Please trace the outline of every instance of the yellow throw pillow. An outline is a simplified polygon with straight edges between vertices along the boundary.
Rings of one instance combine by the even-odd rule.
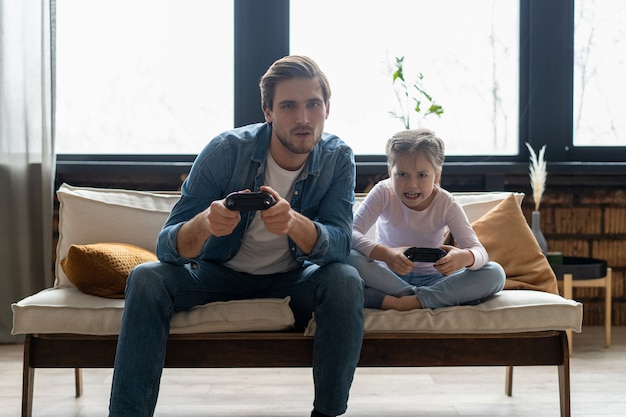
[[[134,245],[122,243],[99,243],[84,245],[70,245],[67,257],[61,261],[61,265],[69,280],[80,290],[88,294],[109,298],[124,298],[125,287],[128,276],[134,267],[142,263],[156,261],[157,257],[153,252]]]
[[[504,268],[507,277],[505,289],[526,289],[543,291],[559,295],[556,277],[546,258],[543,254],[531,231],[519,205],[514,196],[509,196],[472,224],[478,238],[488,252],[490,260],[497,262]]]

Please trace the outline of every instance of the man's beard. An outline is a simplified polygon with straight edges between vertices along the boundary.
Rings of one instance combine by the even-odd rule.
[[[276,131],[275,130],[275,134],[280,143],[287,149],[291,152],[295,154],[308,154],[313,151],[314,147],[320,142],[321,136],[316,137],[311,147],[307,147],[305,150],[303,147],[297,147],[295,143],[290,142],[288,138],[280,132]],[[308,130],[306,131],[314,134],[314,131]]]

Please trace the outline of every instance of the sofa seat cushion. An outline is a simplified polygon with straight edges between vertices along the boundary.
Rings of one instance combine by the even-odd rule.
[[[124,300],[99,297],[86,294],[74,287],[45,289],[12,305],[13,315],[13,334],[53,334],[68,333],[90,335],[115,335],[119,333],[124,304]],[[292,329],[295,321],[289,305],[289,298],[279,299],[238,300],[225,302],[217,302],[195,307],[185,312],[176,313],[172,319],[170,333],[178,334],[259,331],[280,331]]]
[[[364,328],[366,332],[379,333],[437,333],[458,334],[475,333],[488,334],[529,332],[551,330],[571,330],[577,332],[581,332],[583,308],[581,303],[571,300],[567,300],[560,296],[545,292],[529,290],[503,290],[479,305],[446,307],[437,309],[422,309],[407,311],[364,309]],[[315,322],[311,321],[304,334],[311,335],[315,334]]]
[[[365,332],[467,333],[510,333],[549,330],[567,330],[580,331],[582,320],[582,304],[553,294],[529,290],[504,290],[480,305],[417,310],[405,312],[365,309]],[[111,299],[87,295],[75,288],[56,288],[44,290],[12,305],[14,319],[13,334],[68,333],[91,335],[118,335],[124,304],[124,299]],[[294,319],[286,298],[281,300],[272,299],[243,300],[212,303],[176,314],[172,320],[171,333],[178,334],[247,331],[280,331],[293,329]],[[314,335],[315,325],[313,320],[305,331],[305,335]]]

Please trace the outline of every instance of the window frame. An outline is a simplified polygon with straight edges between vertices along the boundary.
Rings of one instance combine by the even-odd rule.
[[[573,145],[574,0],[547,2],[543,0],[520,0],[520,80],[518,154],[509,156],[493,155],[446,156],[446,171],[476,173],[480,172],[496,176],[503,172],[526,172],[528,165],[528,154],[525,141],[537,149],[546,143],[547,147],[546,157],[551,171],[564,173],[581,172],[623,172],[626,168],[626,147],[582,147]],[[260,105],[258,86],[259,77],[273,61],[289,53],[289,0],[234,0],[235,22],[234,127],[264,120]],[[58,154],[57,159],[57,172],[74,172],[81,170],[155,170],[159,172],[188,170],[196,155],[76,155]],[[385,157],[381,149],[381,155],[356,155],[358,174],[380,174],[386,172]],[[468,126],[468,138],[472,135],[472,129]]]

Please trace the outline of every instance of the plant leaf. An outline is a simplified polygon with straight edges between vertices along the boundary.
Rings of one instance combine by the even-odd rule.
[[[525,143],[528,149],[530,154],[529,158],[531,162],[529,165],[529,172],[531,187],[533,191],[533,198],[535,205],[535,211],[539,210],[541,199],[545,189],[545,185],[547,177],[547,164],[545,160],[545,154],[546,144],[541,148],[538,156],[529,143]]]
[[[439,105],[433,103],[429,108],[427,114],[436,114],[439,118],[444,112],[443,107]]]

